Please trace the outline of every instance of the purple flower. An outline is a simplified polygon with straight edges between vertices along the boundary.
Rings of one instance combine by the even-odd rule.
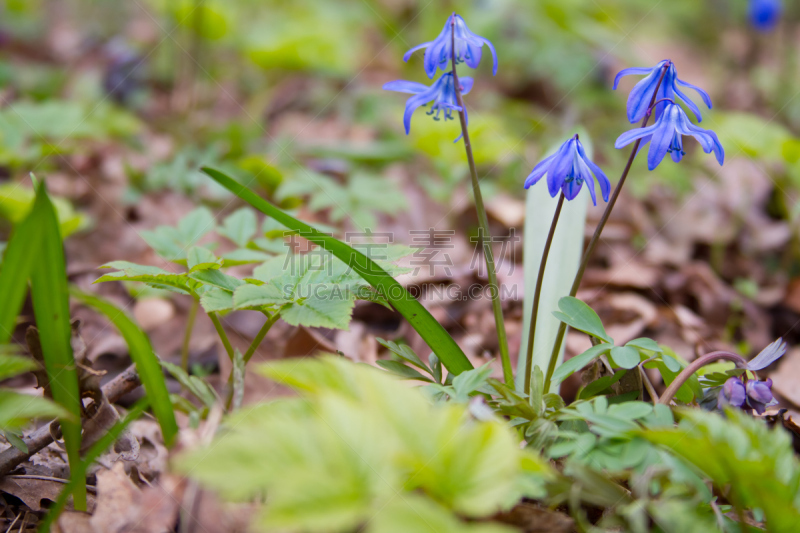
[[[538,182],[547,173],[547,183],[550,194],[555,197],[560,189],[568,200],[574,199],[580,191],[583,183],[587,182],[592,201],[596,206],[595,187],[592,173],[598,180],[604,201],[608,201],[610,190],[610,182],[601,169],[588,158],[577,134],[563,144],[556,153],[546,158],[536,165],[524,183],[526,189]]]
[[[453,24],[455,33],[456,63],[465,62],[470,68],[476,68],[481,61],[483,44],[489,47],[493,57],[493,75],[497,73],[497,57],[494,47],[490,41],[471,32],[462,17],[453,13],[448,19],[442,31],[434,41],[423,43],[406,52],[403,58],[407,63],[412,53],[420,49],[425,49],[424,62],[424,69],[429,78],[433,79],[438,67],[445,71],[452,56],[453,34]]]
[[[782,5],[780,0],[751,0],[749,5],[748,14],[751,23],[755,29],[761,32],[769,32],[775,29],[779,22],[782,10]]]
[[[433,116],[434,120],[439,120],[440,113],[444,110],[444,120],[454,119],[452,111],[461,111],[461,107],[457,105],[457,101],[452,73],[447,72],[429,87],[423,84],[402,80],[397,80],[384,84],[383,89],[388,90],[413,94],[406,103],[404,117],[404,123],[406,134],[410,134],[410,122],[413,112],[419,107],[434,102],[427,114]],[[465,77],[459,78],[462,96],[469,93],[473,85],[473,78]]]
[[[753,409],[759,414],[763,414],[768,406],[776,402],[775,401],[771,391],[772,381],[770,378],[765,381],[749,380],[746,385],[746,394],[747,392],[746,404]]]
[[[719,393],[717,406],[721,409],[728,405],[739,408],[743,406],[746,400],[746,390],[745,386],[739,378],[735,377],[730,377],[724,384]]]
[[[700,128],[692,124],[681,107],[673,102],[665,102],[666,106],[655,124],[644,128],[637,128],[620,135],[614,146],[619,149],[641,138],[643,146],[647,141],[651,143],[648,155],[648,168],[652,171],[658,166],[667,153],[671,154],[673,161],[679,162],[685,154],[683,150],[683,136],[691,136],[698,140],[705,153],[709,153],[713,151],[720,165],[724,162],[724,150],[717,136],[713,131]]]
[[[647,75],[632,89],[627,102],[627,114],[630,122],[634,123],[643,119],[647,113],[654,94],[662,75],[663,69],[666,65],[667,71],[664,75],[663,80],[658,90],[656,101],[667,99],[675,101],[679,99],[685,103],[695,115],[698,121],[703,121],[698,106],[677,87],[680,86],[692,89],[698,92],[709,110],[712,106],[710,96],[703,90],[678,78],[674,64],[669,60],[663,60],[652,68],[630,68],[620,71],[615,78],[613,89],[616,90],[622,77],[629,75]],[[656,120],[660,117],[666,106],[666,101],[656,104],[655,114]]]

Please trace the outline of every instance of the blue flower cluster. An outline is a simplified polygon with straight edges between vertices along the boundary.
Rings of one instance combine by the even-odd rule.
[[[445,71],[452,59],[454,46],[456,63],[465,62],[469,67],[476,68],[482,59],[482,51],[484,44],[488,47],[493,57],[493,74],[497,73],[497,57],[494,47],[490,41],[471,32],[462,17],[454,13],[448,19],[442,31],[434,41],[423,43],[409,50],[403,57],[406,62],[416,50],[425,49],[424,62],[424,69],[429,78],[433,79],[438,69]],[[462,108],[458,103],[453,73],[447,71],[429,87],[419,83],[402,80],[398,80],[386,83],[382,89],[413,94],[406,104],[404,116],[404,123],[406,134],[410,133],[410,122],[412,114],[419,107],[434,102],[427,114],[438,120],[442,115],[445,120],[453,119],[452,111],[462,112]],[[471,90],[473,83],[472,78],[462,76],[459,80],[459,91],[463,96]]]
[[[777,403],[771,392],[772,380],[760,381],[755,379],[747,380],[746,384],[736,377],[732,377],[725,382],[720,391],[717,402],[717,406],[721,409],[726,406],[730,406],[748,410],[753,409],[759,414],[763,414],[768,406]]]

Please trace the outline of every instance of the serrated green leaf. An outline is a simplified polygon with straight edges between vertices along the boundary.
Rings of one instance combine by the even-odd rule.
[[[176,229],[168,226],[163,226],[151,231],[147,230],[140,231],[140,235],[151,248],[161,257],[169,261],[178,262],[185,261],[188,247],[180,241],[182,237]]]
[[[242,207],[224,219],[221,227],[217,228],[217,232],[229,239],[243,249],[255,234],[257,230],[257,219],[254,211],[250,208],[246,207]]]
[[[113,261],[102,266],[99,268],[111,268],[118,269],[118,271],[103,275],[93,282],[98,283],[109,281],[140,281],[159,288],[163,288],[184,294],[192,294],[201,285],[183,273],[172,273],[157,267],[136,264],[125,261]]]
[[[233,295],[231,292],[221,289],[218,287],[210,287],[200,296],[200,302],[206,313],[231,311],[233,308]]]
[[[246,284],[246,282],[215,269],[210,270],[203,270],[191,273],[187,276],[196,282],[220,288],[227,291],[232,292],[238,288]]]
[[[486,383],[492,372],[491,361],[477,368],[463,372],[454,378],[452,385],[458,395],[462,397],[465,397],[481,388]]]
[[[616,366],[627,369],[631,369],[637,366],[641,359],[638,350],[632,347],[626,346],[621,347],[613,346],[610,351],[610,356]]]
[[[595,359],[600,356],[610,351],[612,347],[610,344],[599,344],[590,348],[581,354],[566,361],[555,370],[552,377],[552,384],[556,385],[560,383],[575,372],[585,367]]]
[[[187,248],[194,244],[207,234],[216,229],[216,223],[214,215],[208,208],[201,206],[188,213],[179,222],[176,229],[181,239],[181,243]]]
[[[246,264],[261,263],[271,258],[271,255],[258,250],[242,248],[226,253],[222,255],[226,266],[234,266]]]
[[[312,296],[308,298],[294,301],[281,310],[281,318],[290,325],[312,327],[322,327],[347,330],[355,304],[354,300],[346,298],[329,298]]]
[[[287,295],[284,289],[273,284],[266,284],[258,286],[251,284],[243,284],[234,291],[233,296],[234,307],[237,309],[257,309],[266,306],[280,306],[290,302],[290,294]]]
[[[559,309],[562,311],[553,313],[558,319],[572,327],[606,342],[613,344],[613,340],[606,332],[599,317],[589,306],[577,298],[571,296],[567,296],[559,299]]]
[[[653,411],[653,405],[639,401],[629,401],[612,405],[608,409],[608,414],[613,416],[630,420],[636,420],[650,415]]]
[[[219,269],[223,264],[223,260],[216,257],[213,252],[212,252],[206,248],[198,246],[194,246],[189,249],[187,256],[187,266],[190,272],[204,270]]]

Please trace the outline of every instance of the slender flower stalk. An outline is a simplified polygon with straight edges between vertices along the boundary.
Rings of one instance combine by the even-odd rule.
[[[181,355],[181,367],[184,371],[188,371],[189,349],[189,345],[197,314],[199,309],[200,303],[199,299],[195,298],[190,309],[187,319],[187,322],[182,346]]]
[[[579,268],[570,291],[570,297],[576,295],[586,268],[600,237],[605,225],[608,220],[627,177],[643,139],[639,138],[635,142],[626,165],[592,237],[584,254]],[[548,391],[566,331],[566,324],[562,322],[559,327],[545,376],[544,385],[544,391]],[[661,75],[651,98],[649,108],[652,109],[658,97],[659,89],[672,62],[665,62],[662,66]],[[652,113],[646,113],[641,124],[642,128],[646,127]]]
[[[532,399],[534,393],[531,389],[531,379],[535,333],[540,297],[547,260],[554,236],[557,224],[563,205],[565,198],[563,191],[559,198],[545,245],[540,265],[535,288],[533,304],[529,329],[529,333],[524,372],[524,391],[528,392]]]
[[[267,319],[265,323],[261,328],[253,340],[243,356],[243,362],[245,367],[271,328],[281,315],[278,311],[271,315],[267,315]],[[234,375],[235,369],[232,367],[227,383],[227,388],[226,409],[230,410],[233,404],[234,392]]]
[[[483,250],[486,263],[493,309],[505,384],[512,384],[514,379],[509,353],[506,333],[493,254],[491,246],[492,239],[489,230],[488,219],[482,197],[468,130],[465,108],[462,97],[462,90],[457,73],[456,38],[456,18],[455,14],[450,18],[451,30],[451,54],[452,74],[466,155],[469,165],[473,192],[479,224],[479,237]]]

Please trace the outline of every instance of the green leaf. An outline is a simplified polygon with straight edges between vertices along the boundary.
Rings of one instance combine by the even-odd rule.
[[[581,354],[566,361],[555,370],[552,377],[552,381],[553,385],[557,385],[575,372],[583,368],[600,356],[610,351],[612,347],[610,344],[599,344],[590,348]]]
[[[234,306],[232,293],[216,287],[211,287],[203,293],[200,298],[200,302],[206,313],[230,311]]]
[[[375,338],[378,342],[399,357],[426,372],[431,373],[431,371],[421,360],[411,348],[411,347],[405,344],[401,344],[379,338]]]
[[[257,219],[253,210],[247,207],[242,207],[224,219],[222,226],[217,229],[217,233],[226,237],[242,248],[246,247],[248,243],[255,234],[257,230]]]
[[[379,510],[375,516],[370,519],[367,533],[513,533],[518,530],[498,523],[468,523],[460,520],[440,505],[427,498],[416,495],[409,495],[402,498],[394,498],[384,507]]]
[[[214,286],[229,292],[232,292],[246,283],[239,279],[215,269],[211,270],[203,270],[190,273],[189,278],[198,282],[208,285]]]
[[[680,362],[671,356],[667,354],[662,354],[661,359],[665,366],[672,372],[679,372],[683,367]]]
[[[627,346],[619,347],[616,346],[611,348],[610,353],[611,358],[616,366],[627,369],[631,369],[637,366],[640,361],[639,351],[632,347]]]
[[[608,409],[608,415],[630,420],[634,420],[648,416],[653,412],[653,405],[639,401],[629,401],[612,405]]]
[[[128,314],[111,303],[92,294],[73,288],[70,293],[80,302],[94,308],[105,315],[118,329],[128,345],[131,358],[134,362],[161,429],[166,446],[171,446],[175,441],[178,429],[166,384],[159,360],[155,354],[148,338]]]
[[[81,439],[81,402],[79,384],[72,350],[69,299],[64,251],[55,210],[47,194],[45,184],[40,184],[30,216],[40,218],[42,235],[40,248],[29,251],[37,256],[31,274],[31,293],[44,361],[54,401],[70,414],[69,418],[60,419],[70,468],[72,476],[83,478],[84,472],[81,467],[80,455]],[[84,484],[77,486],[74,495],[76,509],[86,510],[86,490]]]
[[[187,390],[200,400],[206,407],[210,408],[214,406],[218,399],[216,392],[203,380],[195,376],[190,375],[179,366],[165,361],[160,361],[161,365],[165,369]]]
[[[136,264],[125,261],[113,261],[102,266],[99,268],[113,268],[118,270],[102,276],[93,283],[99,283],[109,281],[139,281],[158,288],[164,288],[185,294],[193,294],[201,284],[184,274],[172,273],[157,267]]]
[[[625,346],[630,346],[641,349],[657,353],[662,353],[663,351],[659,345],[654,340],[647,338],[638,338],[628,342]]]
[[[594,311],[587,304],[576,298],[571,296],[567,296],[559,299],[559,307],[561,311],[552,313],[561,321],[572,327],[606,342],[613,344],[613,340],[609,337],[604,328],[600,319]]]
[[[579,395],[580,399],[588,399],[602,392],[621,379],[628,370],[623,369],[618,371],[612,376],[604,376],[587,385],[586,387],[582,389]]]
[[[73,421],[77,420],[72,414],[61,406],[45,398],[19,393],[9,390],[0,389],[0,431],[13,431],[23,427],[35,418],[56,418]]]
[[[432,380],[424,376],[416,370],[398,361],[388,360],[377,360],[376,364],[382,368],[402,378],[427,382],[432,382]]]
[[[429,367],[434,380],[438,383],[442,383],[442,366],[441,362],[435,354],[434,352],[429,355]]]
[[[186,247],[193,245],[209,232],[215,230],[216,226],[215,218],[212,212],[207,208],[202,206],[195,209],[186,215],[180,220],[176,229],[181,239],[181,243]]]
[[[219,269],[223,264],[223,260],[216,257],[211,251],[206,248],[198,246],[193,246],[189,251],[187,257],[187,265],[190,272],[204,270]]]
[[[456,376],[453,380],[452,385],[457,395],[463,398],[476,391],[485,385],[492,373],[491,362],[488,362],[480,367],[464,372]]]
[[[293,326],[322,327],[347,330],[355,304],[354,300],[347,298],[335,298],[313,295],[308,298],[294,301],[282,309],[281,317],[284,321]]]
[[[473,367],[460,348],[442,326],[433,317],[427,309],[423,306],[383,269],[359,251],[332,237],[319,232],[310,226],[286,214],[236,181],[216,170],[204,166],[203,171],[220,184],[263,213],[273,218],[291,230],[295,231],[310,241],[323,247],[349,266],[390,302],[397,311],[401,313],[439,358],[451,373],[458,374]]]
[[[4,353],[0,353],[0,382],[11,377],[36,369],[38,366],[34,360],[29,357],[23,357]]]
[[[241,248],[221,255],[224,260],[226,266],[235,266],[245,264],[262,263],[271,258],[271,255],[258,250]]]
[[[291,295],[287,295],[285,290],[273,284],[258,285],[248,284],[244,284],[237,288],[233,294],[234,307],[237,309],[258,309],[264,306],[278,306],[283,305],[289,302]]]

